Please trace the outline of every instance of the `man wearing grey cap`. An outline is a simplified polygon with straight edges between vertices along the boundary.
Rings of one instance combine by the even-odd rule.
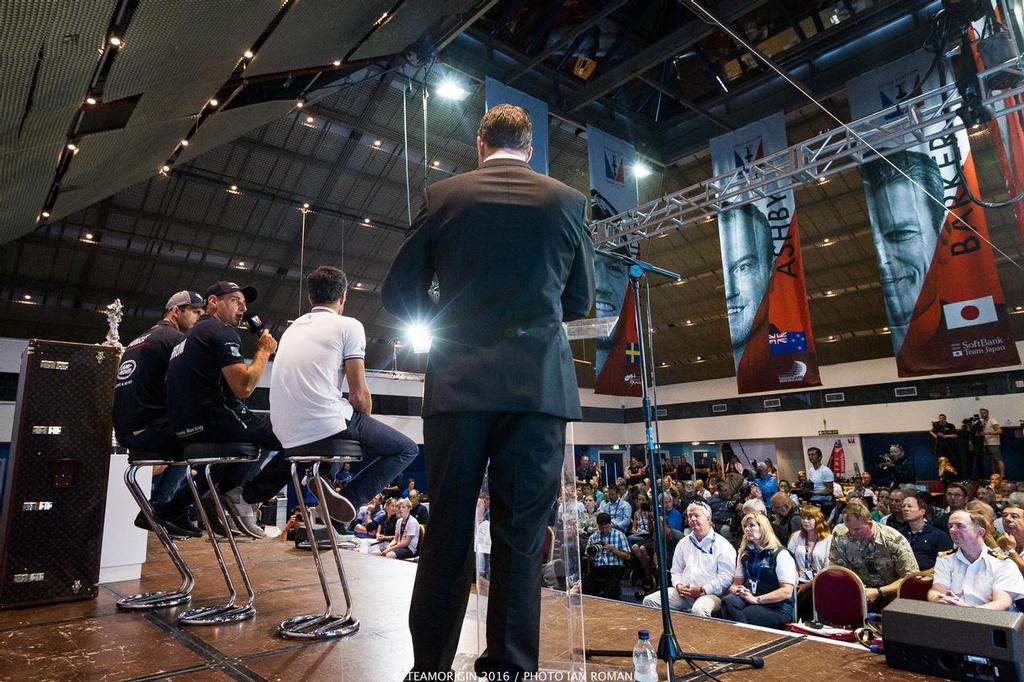
[[[162,319],[156,324],[129,344],[123,353],[117,374],[114,394],[113,417],[116,439],[124,447],[165,451],[174,458],[181,458],[182,446],[168,420],[165,377],[172,349],[184,339],[184,335],[198,320],[205,304],[202,295],[184,289],[172,295],[167,302]],[[186,467],[172,467],[165,472],[152,501],[156,517],[172,535],[201,535],[185,514],[187,507],[168,505],[169,501],[184,479]],[[141,514],[135,523],[142,528],[149,528]]]
[[[257,339],[257,348],[250,363],[246,363],[241,351],[241,342],[238,329],[248,305],[256,299],[257,293],[253,287],[242,287],[233,282],[219,281],[206,290],[206,312],[172,352],[167,372],[167,393],[168,413],[176,434],[186,444],[196,442],[249,442],[267,451],[279,451],[282,445],[274,434],[268,415],[250,411],[245,402],[255,389],[278,343],[267,329]],[[252,504],[266,500],[277,494],[288,480],[290,464],[275,455],[255,477],[247,481],[248,468],[241,466],[229,467],[217,481],[218,490],[226,493],[224,497],[228,511],[244,532],[253,537],[263,537],[264,533],[256,523]]]

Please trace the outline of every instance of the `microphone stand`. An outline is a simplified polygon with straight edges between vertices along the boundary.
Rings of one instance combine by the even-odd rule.
[[[653,504],[655,546],[658,559],[658,571],[662,621],[662,630],[657,649],[658,658],[666,662],[669,682],[675,680],[674,665],[675,661],[685,661],[693,666],[696,661],[743,665],[761,669],[765,663],[761,657],[736,657],[682,652],[674,632],[669,603],[668,567],[663,529],[665,512],[662,508],[662,492],[655,476]],[[634,305],[634,321],[638,334],[638,347],[640,356],[642,400],[645,419],[645,458],[649,471],[657,472],[653,425],[657,418],[652,412],[648,381],[648,360],[642,327],[640,284],[648,272],[676,281],[681,279],[679,275],[625,255],[598,249],[595,253],[629,264],[628,278],[632,286]],[[632,657],[632,650],[608,650],[590,649],[583,652],[586,657]]]

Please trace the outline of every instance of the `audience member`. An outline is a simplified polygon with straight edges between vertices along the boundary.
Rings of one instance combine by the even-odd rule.
[[[869,605],[877,610],[895,596],[900,580],[907,575],[919,570],[912,548],[904,536],[896,529],[872,521],[869,510],[862,504],[849,504],[843,515],[844,527],[835,529],[829,552],[829,563],[848,568],[858,575],[865,586]]]
[[[832,470],[822,464],[822,451],[816,447],[807,448],[807,454],[811,467],[807,473],[807,480],[811,488],[810,502],[821,509],[826,516],[830,514],[835,504],[833,485],[835,478]]]
[[[784,492],[780,490],[770,498],[771,506],[776,518],[773,528],[780,542],[788,543],[791,535],[801,529],[801,519],[799,510],[790,497]]]
[[[799,529],[790,536],[787,548],[794,558],[798,569],[797,602],[798,614],[801,619],[811,619],[813,615],[812,583],[817,574],[828,565],[829,550],[831,539],[831,530],[820,509],[811,505],[805,505],[799,509]]]
[[[357,537],[370,537],[375,535],[375,531],[371,532],[371,527],[375,519],[379,518],[377,514],[380,504],[380,496],[376,495],[357,511],[356,518],[352,521],[351,529]]]
[[[408,499],[410,504],[410,515],[417,521],[420,526],[426,526],[429,522],[429,512],[427,508],[422,502],[422,495],[418,490],[413,489],[409,491]]]
[[[872,487],[872,477],[870,472],[865,471],[860,477],[859,482],[863,490],[862,494],[865,499],[870,500],[872,504],[876,504],[876,493]]]
[[[615,528],[624,534],[628,532],[630,528],[632,513],[632,509],[629,503],[620,497],[624,491],[622,487],[616,486],[609,486],[607,490],[606,498],[605,502],[601,505],[600,511],[608,514]]]
[[[665,521],[670,528],[682,532],[683,526],[683,517],[681,512],[676,506],[675,500],[671,492],[664,492],[662,499],[662,511]]]
[[[628,543],[631,547],[636,544],[641,544],[651,537],[654,529],[654,522],[652,508],[649,498],[645,495],[641,494],[636,497],[637,507],[633,514],[631,529],[631,533],[627,538]]]
[[[871,513],[872,519],[878,522],[882,522],[882,519],[889,516],[891,511],[890,506],[890,497],[891,491],[886,488],[881,488],[876,491],[875,506]]]
[[[1024,574],[1024,559],[1021,555],[1024,550],[1024,507],[1016,505],[1008,505],[1003,509],[1002,517],[1004,532],[999,539],[1000,547]]]
[[[946,485],[945,493],[946,509],[935,510],[933,518],[933,524],[941,530],[948,533],[948,518],[951,513],[965,508],[969,498],[967,486],[963,483],[959,482],[951,482]]]
[[[580,463],[576,470],[576,485],[581,487],[585,485],[596,485],[598,477],[594,472],[594,468],[591,464],[588,456],[584,455],[581,458]]]
[[[757,464],[754,482],[759,489],[763,500],[770,500],[773,495],[778,491],[778,485],[777,476],[769,471],[765,460]]]
[[[374,519],[368,527],[368,533],[372,533],[375,540],[376,549],[390,544],[395,539],[396,525],[398,520],[397,509],[397,498],[388,498],[384,503],[384,516],[379,516]]]
[[[351,462],[344,462],[339,470],[334,477],[334,483],[336,491],[340,492],[341,490],[354,476],[351,470]]]
[[[748,514],[743,517],[741,524],[743,536],[738,553],[739,557],[730,591],[721,601],[722,618],[732,621],[770,627],[780,628],[793,619],[793,595],[798,580],[796,566],[793,558],[776,537],[767,516],[760,514]]]
[[[625,561],[631,557],[625,534],[613,525],[611,518],[607,513],[602,512],[597,515],[598,530],[590,536],[585,552],[589,557],[592,553],[590,571],[583,577],[583,590],[585,594],[616,599],[621,595],[621,582],[626,566]]]
[[[902,532],[905,528],[906,524],[903,514],[903,503],[909,493],[902,486],[891,490],[889,502],[890,514],[882,520],[882,523],[897,530]],[[910,494],[914,494],[917,492],[915,487]]]
[[[939,554],[953,548],[953,544],[948,534],[937,528],[929,521],[930,501],[926,493],[918,493],[905,498],[903,504],[903,514],[905,525],[900,530],[907,539],[912,549],[920,570],[924,571],[933,568]]]
[[[882,458],[880,465],[880,474],[888,483],[890,487],[914,483],[916,475],[912,458],[907,456],[904,447],[900,444],[891,444],[889,450],[888,455]]]
[[[408,478],[407,481],[406,488],[402,490],[401,497],[404,498],[408,498],[412,491],[416,489],[416,480],[413,478]]]
[[[657,576],[658,560],[653,533],[645,542],[632,545],[630,549],[635,560],[634,565],[634,584],[642,585],[645,590],[650,590],[658,584],[656,580]],[[665,557],[672,557],[678,543],[684,536],[682,532],[669,526],[663,518],[662,527],[662,537],[665,542]],[[643,591],[636,592],[636,599],[643,599]]]
[[[986,454],[992,471],[997,472],[1001,475],[1005,475],[1005,465],[1002,459],[1000,447],[1002,428],[999,422],[994,418],[990,417],[989,412],[986,408],[980,408],[978,414],[981,420],[982,431],[981,434],[984,439],[985,454]]]
[[[589,494],[584,497],[583,503],[584,507],[584,511],[580,514],[578,522],[578,531],[580,535],[589,538],[590,535],[597,530],[597,523],[598,505],[594,494]]]
[[[407,559],[415,556],[418,548],[418,542],[420,527],[415,518],[410,515],[411,506],[408,499],[403,498],[398,500],[396,504],[399,516],[396,526],[394,537],[387,545],[378,551],[378,553],[389,558],[400,559]]]
[[[687,459],[683,459],[681,463],[676,470],[676,478],[682,480],[694,480],[695,476],[695,472],[694,468]]]
[[[1008,560],[1005,554],[985,547],[986,521],[980,514],[966,511],[956,511],[949,518],[950,533],[958,549],[942,553],[936,561],[933,585],[928,594],[928,600],[937,603],[964,606],[972,606],[994,610],[1008,610],[1014,601],[1024,596],[1024,579],[1014,562]]]
[[[939,414],[937,420],[932,423],[932,427],[929,433],[934,440],[933,451],[937,462],[944,456],[956,472],[961,471],[957,449],[957,429],[953,424],[947,421],[945,414]]]
[[[736,560],[736,551],[726,539],[714,531],[710,507],[703,503],[693,502],[686,508],[686,517],[691,533],[676,545],[672,558],[670,586],[668,590],[670,609],[688,611],[696,615],[710,616],[720,609],[721,597],[731,583]],[[644,597],[643,605],[656,608],[661,606],[661,596],[659,591]]]
[[[627,468],[626,473],[626,483],[630,486],[641,484],[646,474],[646,465],[639,459],[631,456],[630,460],[630,464]]]

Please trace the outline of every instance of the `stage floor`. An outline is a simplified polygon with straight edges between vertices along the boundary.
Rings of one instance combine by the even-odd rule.
[[[322,609],[322,597],[310,554],[273,539],[240,546],[255,589],[257,615],[249,621],[220,627],[178,627],[175,617],[180,608],[146,612],[118,612],[115,601],[123,595],[178,586],[174,568],[152,537],[142,579],[102,585],[98,599],[37,608],[0,611],[0,680],[180,680],[190,682],[213,680],[306,680],[399,681],[413,663],[407,626],[408,605],[417,564],[344,552],[344,559],[361,631],[338,641],[301,643],[276,636],[276,625],[285,618]],[[873,679],[920,681],[937,679],[888,669],[883,658],[857,648],[678,614],[673,623],[684,650],[727,655],[764,655],[764,670],[720,671],[723,680],[818,680],[862,682]],[[584,601],[587,646],[593,649],[631,649],[638,628],[650,628],[653,637],[661,632],[659,611],[635,605],[587,597]],[[183,542],[181,551],[196,575],[193,605],[219,600],[226,592],[210,546],[203,539]],[[542,660],[554,663],[565,655],[565,610],[556,593],[545,593],[542,621]],[[470,671],[477,647],[476,600],[471,598],[456,668]],[[596,659],[587,667],[592,680],[631,680],[632,661],[627,659]],[[676,672],[685,679],[700,679],[680,662]],[[335,585],[336,603],[343,603],[339,586]]]

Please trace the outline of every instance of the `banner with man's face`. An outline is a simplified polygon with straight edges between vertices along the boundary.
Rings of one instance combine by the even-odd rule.
[[[727,312],[739,393],[746,393],[820,385],[820,381],[807,300],[793,190],[775,191],[768,186],[765,196],[752,203],[726,209],[718,216]],[[711,140],[712,161],[715,177],[734,172],[737,182],[742,180],[745,170],[752,162],[788,147],[784,117],[781,112]]]
[[[961,177],[977,197],[979,190],[967,132],[960,131],[866,162],[861,169],[880,274],[880,282],[900,377],[967,371],[1019,363],[1000,282],[988,238],[988,229],[983,208],[971,203],[960,183]],[[846,86],[853,118],[861,118],[933,90],[953,80],[944,63],[925,81],[934,55],[920,51],[851,80]],[[926,132],[928,136],[944,131],[942,122]],[[890,118],[904,115],[897,108]]]
[[[636,183],[632,170],[635,160],[635,149],[633,145],[610,135],[592,126],[588,126],[587,135],[589,165],[591,221],[599,221],[636,207],[638,201]],[[626,367],[624,375],[610,378],[601,376],[617,335],[622,338],[619,329],[623,324],[635,325],[635,318],[625,319],[620,315],[627,290],[629,266],[624,262],[595,253],[595,296],[596,318],[620,316],[616,327],[606,338],[597,340],[597,350],[594,368],[604,392],[615,395],[634,395],[636,390],[636,375],[628,382],[626,376],[636,372],[626,357],[616,368]],[[639,245],[634,243],[618,248],[608,244],[601,248],[625,254],[634,258],[638,255]]]

